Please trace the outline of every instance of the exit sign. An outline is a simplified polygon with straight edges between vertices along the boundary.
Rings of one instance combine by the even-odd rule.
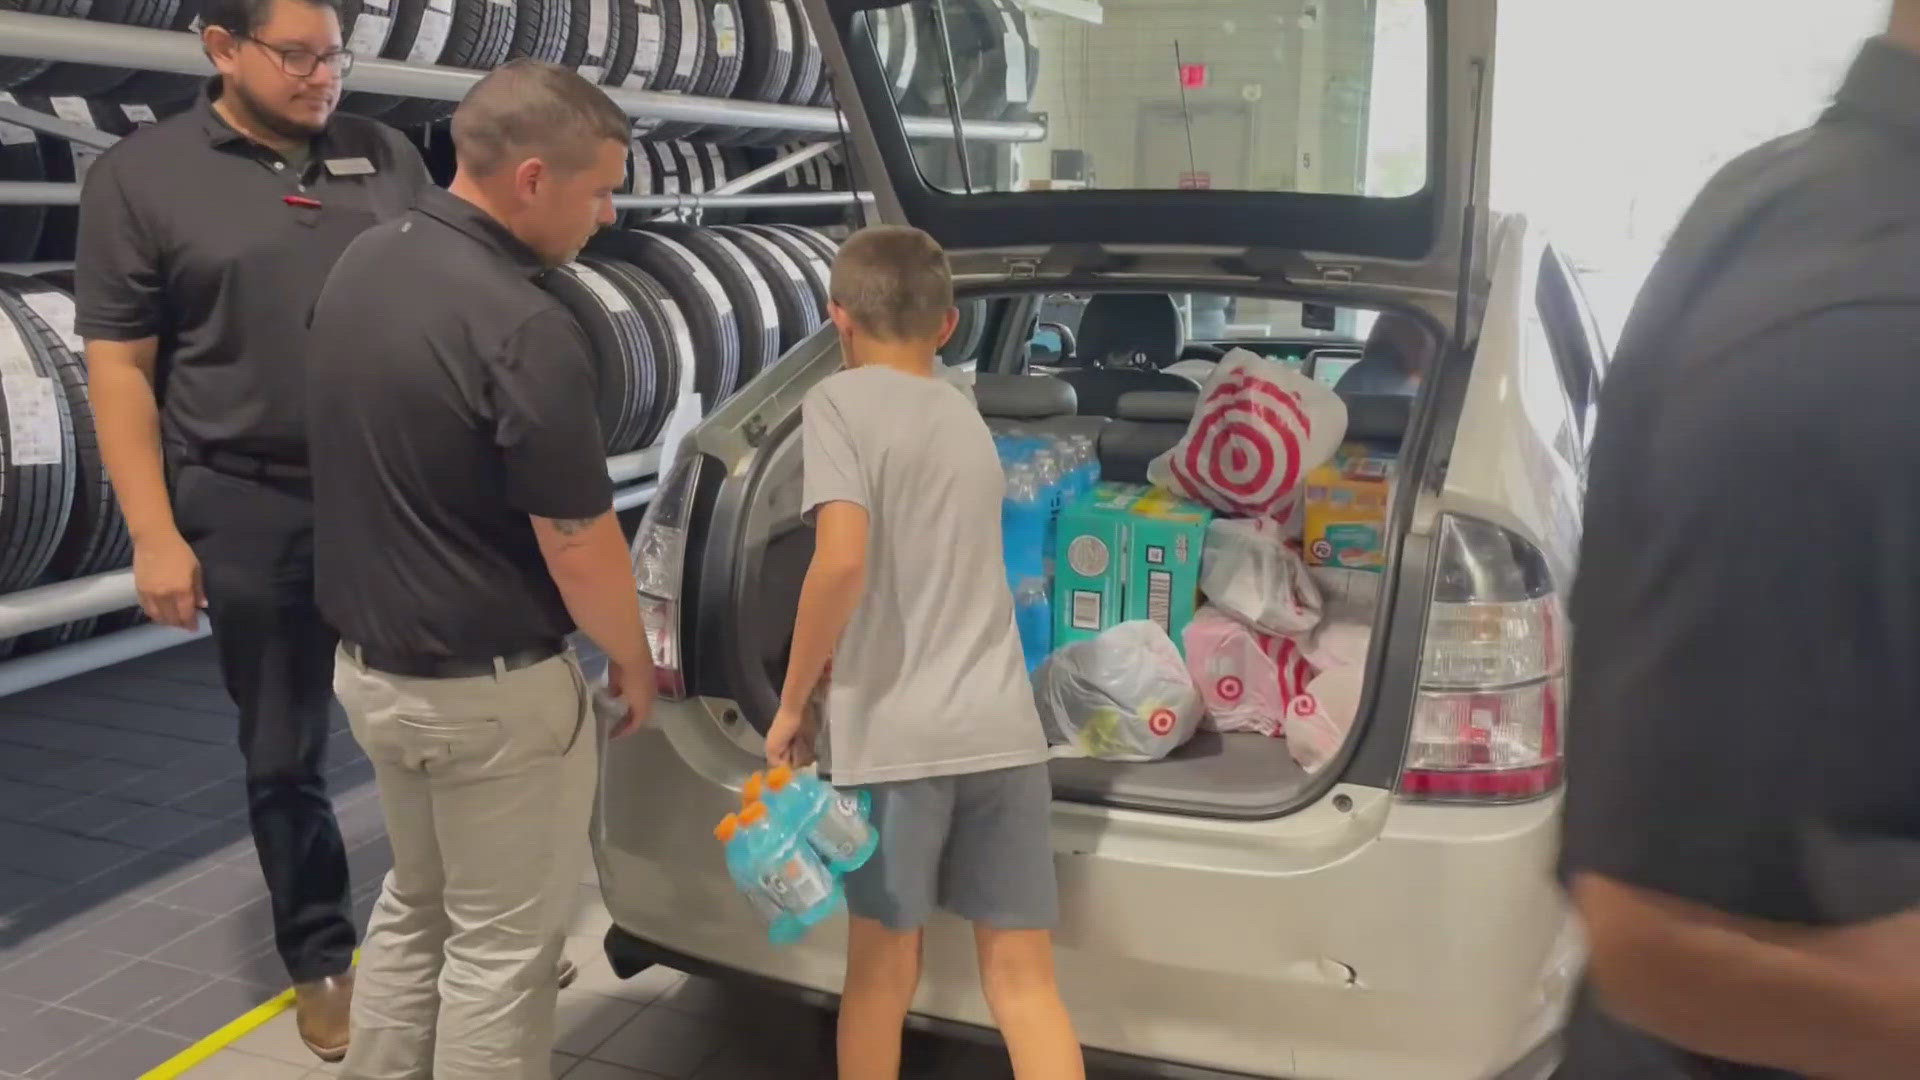
[[[1208,82],[1208,73],[1206,64],[1183,64],[1179,66],[1180,83],[1182,87],[1188,89],[1202,89],[1206,87]]]

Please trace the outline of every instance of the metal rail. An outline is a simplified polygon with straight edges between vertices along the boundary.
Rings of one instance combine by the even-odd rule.
[[[830,192],[757,193],[721,194],[614,195],[614,207],[634,209],[686,210],[702,208],[791,208],[847,205],[856,201],[872,201],[870,193]],[[80,185],[72,183],[18,181],[0,181],[0,205],[54,206],[79,204]]]
[[[0,10],[0,55],[195,75],[212,73],[198,39],[187,33],[130,27],[59,17]],[[838,133],[844,122],[835,109],[784,105],[605,87],[607,96],[633,117],[721,126]],[[365,58],[356,63],[346,82],[347,89],[390,95],[458,102],[483,72]],[[964,129],[967,140],[1002,142],[1036,141],[1044,136],[1044,127],[1037,123],[966,121]],[[904,121],[909,136],[941,139],[953,137],[952,125],[943,120],[915,116]]]

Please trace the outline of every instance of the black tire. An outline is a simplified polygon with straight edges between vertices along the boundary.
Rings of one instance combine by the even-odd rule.
[[[560,62],[597,85],[604,84],[608,67],[618,40],[619,17],[614,0],[572,0],[567,44]]]
[[[819,42],[810,25],[803,6],[799,3],[792,3],[791,8],[795,23],[796,42],[794,61],[789,81],[779,100],[784,103],[803,106],[812,104],[826,79],[823,54]]]
[[[763,237],[777,246],[801,266],[812,289],[817,307],[823,314],[827,309],[830,295],[831,261],[823,257],[818,248],[776,226],[760,225],[745,225],[740,227]]]
[[[87,122],[97,129],[116,136],[126,136],[136,127],[119,107],[104,101],[88,101],[76,98],[51,99],[34,95],[17,95],[21,105],[59,116],[64,110],[74,122]],[[82,182],[86,170],[101,151],[42,134],[39,138],[48,182]],[[78,207],[70,205],[47,207],[44,227],[35,258],[40,261],[72,261],[78,224]]]
[[[670,419],[682,383],[692,378],[693,348],[690,330],[678,305],[661,284],[635,266],[619,260],[589,255],[578,261],[595,269],[626,296],[643,326],[640,349],[630,353],[635,378],[651,386],[649,401],[641,410],[634,433],[615,453],[623,453],[648,447],[656,441]]]
[[[805,41],[801,33],[802,19],[793,0],[741,0],[743,52],[741,80],[734,94],[738,99],[779,104],[786,103],[797,78],[801,76]],[[749,128],[715,132],[714,141],[731,145],[757,145],[783,136],[779,129]],[[818,78],[816,49],[814,79]]]
[[[637,0],[611,0],[613,20],[609,51],[600,84],[609,87],[623,86],[630,77],[637,43],[639,12]]]
[[[670,224],[650,225],[649,230],[677,240],[703,259],[725,290],[732,305],[739,335],[739,364],[736,382],[727,392],[737,392],[778,359],[781,352],[781,316],[771,287],[756,265],[732,239],[712,229]]]
[[[9,292],[0,291],[0,334],[13,336],[0,353],[26,359],[10,372],[0,387],[0,595],[39,585],[63,537],[73,498],[75,452],[72,419],[52,356],[58,340]]]
[[[362,36],[357,49],[367,47],[384,31],[379,50],[374,56],[384,60],[436,64],[445,45],[445,37],[451,21],[451,0],[378,0],[388,5],[384,11],[376,7],[362,7],[352,28],[343,20],[343,36],[351,43],[356,32]],[[347,92],[339,105],[342,110],[359,115],[382,117],[391,123],[394,110],[414,100],[398,96]],[[432,56],[422,60],[413,59],[417,43]],[[384,28],[374,20],[386,19]]]
[[[0,0],[0,10],[72,18],[84,18],[91,8],[92,0]],[[51,61],[0,56],[0,90],[10,89],[49,70],[53,65]]]
[[[688,173],[689,163],[674,148],[674,144],[653,142],[637,137],[632,144],[631,172],[628,184],[635,194],[674,195],[691,193],[699,177]],[[642,208],[623,212],[622,227],[635,227],[659,215],[662,210]]]
[[[134,73],[108,96],[116,102],[148,105],[163,118],[169,114],[164,110],[191,104],[207,81],[197,76],[163,72],[143,72]],[[169,29],[175,32],[192,32],[201,10],[201,0],[179,0]]]
[[[561,62],[568,46],[572,19],[572,0],[518,0],[515,34],[509,53],[510,58],[530,58],[553,63]]]
[[[444,44],[436,58],[429,61],[418,59],[430,51],[431,42],[440,35],[440,24],[448,9],[447,0],[403,0],[395,26],[396,39],[405,33],[410,44],[408,53],[396,58],[473,70],[490,70],[507,61],[513,43],[518,14],[514,6],[490,0],[451,0],[451,19],[446,22]],[[407,127],[429,125],[451,117],[457,106],[456,102],[403,98],[382,118],[391,125]]]
[[[706,148],[712,158],[710,165],[716,187],[734,180],[753,169],[752,160],[746,150],[736,147],[707,144]],[[702,211],[702,223],[709,225],[736,224],[748,219],[748,210],[709,208]]]
[[[45,206],[0,205],[0,262],[25,262],[33,260],[40,246],[48,210]],[[19,182],[43,182],[48,180],[46,154],[39,138],[30,130],[22,127],[0,124],[0,180]]]
[[[712,23],[701,0],[661,0],[662,20],[662,58],[657,90],[674,93],[697,93],[714,47]],[[643,137],[660,142],[683,138],[701,129],[702,125],[683,122],[664,122],[641,132]]]
[[[824,312],[818,302],[809,272],[783,248],[768,238],[751,230],[732,226],[719,226],[712,231],[734,242],[755,265],[771,291],[779,315],[780,331],[779,354],[783,355],[813,333],[825,320]]]
[[[593,348],[599,385],[598,415],[604,447],[609,455],[623,452],[637,435],[643,408],[650,406],[651,389],[638,378],[634,354],[645,348],[645,327],[622,291],[591,266],[570,263],[545,275],[542,285],[571,311]]]
[[[72,295],[40,278],[0,274],[0,287],[21,303],[29,320],[37,322],[65,396],[73,430],[75,482],[69,520],[61,542],[46,570],[53,580],[66,580],[123,568],[131,564],[132,540],[117,503],[99,450],[90,401],[84,347],[74,327],[75,311]]]
[[[401,0],[341,0],[339,12],[343,40],[356,57],[371,59],[384,59],[392,37]],[[392,96],[349,92],[342,97],[339,108],[344,111],[363,116],[380,117],[404,99]]]
[[[137,74],[135,70],[87,64],[57,63],[39,75],[16,84],[15,89],[25,93],[84,96],[105,95],[123,85]],[[149,29],[166,29],[171,27],[178,12],[179,0],[92,0],[84,9],[84,17],[89,21]]]
[[[771,226],[792,236],[811,247],[829,266],[838,253],[838,245],[822,233],[815,229],[793,224]]]
[[[739,0],[702,0],[703,14],[708,24],[710,46],[704,57],[695,93],[712,98],[730,98],[735,94],[742,76],[744,56],[743,17]]]
[[[628,53],[620,65],[627,73],[620,85],[628,90],[656,90],[661,79],[662,54],[664,38],[661,10],[663,0],[629,0],[626,19],[629,30]]]
[[[697,365],[694,382],[706,408],[715,407],[737,385],[740,362],[739,324],[730,299],[717,276],[695,252],[673,239],[648,231],[605,231],[591,243],[589,250],[631,263],[659,282],[678,303],[689,324]]]

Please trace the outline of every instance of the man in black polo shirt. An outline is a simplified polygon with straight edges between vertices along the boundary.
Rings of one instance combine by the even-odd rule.
[[[1920,99],[1920,0],[1898,0],[1891,33],[1866,45],[1829,112],[1814,128],[1759,149],[1722,171],[1690,211],[1644,290],[1609,377],[1593,451],[1582,568],[1577,588],[1564,869],[1592,939],[1591,986],[1568,1030],[1567,1080],[1817,1077],[1827,1080],[1891,1080],[1920,1076],[1920,535]]]
[[[466,96],[451,124],[459,171],[449,191],[426,192],[415,211],[356,240],[335,267],[313,313],[307,387],[315,485],[320,605],[343,637],[335,687],[376,770],[396,863],[368,927],[345,1077],[544,1077],[552,1045],[555,965],[578,876],[598,780],[599,735],[585,678],[565,640],[578,626],[609,655],[611,687],[628,702],[627,726],[649,709],[654,679],[623,534],[614,512],[596,406],[597,377],[585,333],[538,281],[546,269],[571,259],[596,229],[613,221],[612,194],[624,181],[630,120],[588,81],[556,66],[521,60],[491,72]]]
[[[330,722],[330,676],[335,640],[312,600],[312,537],[300,360],[305,317],[333,260],[363,229],[404,212],[431,183],[418,154],[399,134],[370,120],[333,114],[352,56],[344,50],[334,0],[206,0],[203,44],[219,73],[193,109],[124,139],[92,165],[82,197],[77,263],[78,331],[86,340],[99,444],[135,542],[134,571],[142,608],[156,622],[192,629],[207,608],[228,689],[237,705],[252,829],[271,898],[278,950],[298,990],[301,1034],[318,1055],[332,1060],[343,1053],[355,931],[351,921],[347,862],[321,771]]]

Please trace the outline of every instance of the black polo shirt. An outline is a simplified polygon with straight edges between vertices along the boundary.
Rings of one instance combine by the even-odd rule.
[[[315,308],[309,339],[308,404],[316,510],[317,592],[323,613],[349,643],[409,657],[483,659],[557,640],[575,629],[539,551],[529,517],[592,519],[610,510],[612,492],[597,415],[597,380],[588,341],[571,314],[537,284],[543,269],[531,251],[482,210],[447,192],[434,188],[406,218],[369,230],[340,257]]]
[[[76,272],[78,333],[84,338],[119,341],[159,338],[157,386],[163,408],[163,433],[170,449],[212,449],[294,464],[306,461],[299,358],[306,316],[332,262],[365,228],[401,215],[432,182],[417,150],[393,129],[365,118],[338,113],[315,141],[302,169],[235,131],[211,107],[220,85],[216,79],[190,110],[124,137],[93,164],[85,181],[80,209]]]
[[[1865,47],[1830,112],[1815,127],[1752,152],[1715,178],[1686,217],[1638,300],[1605,389],[1592,458],[1581,573],[1576,588],[1564,872],[1586,871],[1742,916],[1807,925],[1849,925],[1920,905],[1920,449],[1920,57],[1880,39]],[[1569,1080],[1777,1076],[1767,1071],[1701,1060],[1624,1029],[1582,1001],[1569,1032]]]

